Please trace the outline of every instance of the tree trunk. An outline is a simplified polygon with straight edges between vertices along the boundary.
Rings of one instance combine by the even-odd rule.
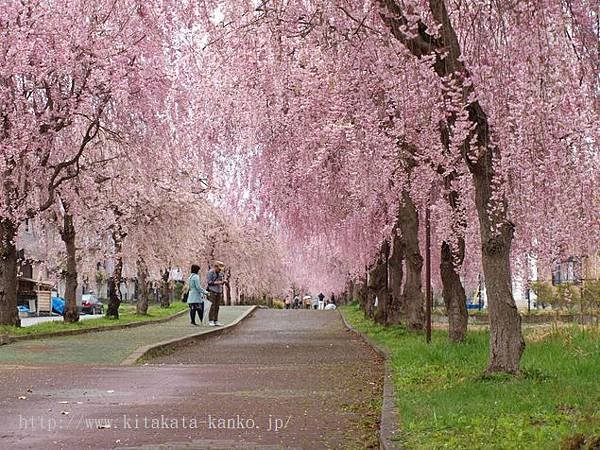
[[[348,305],[349,304],[353,302],[355,288],[355,284],[353,280],[349,278],[346,285],[346,290],[344,294],[344,304]]]
[[[122,277],[123,262],[121,253],[122,251],[122,242],[121,238],[122,234],[118,231],[112,233],[115,247],[115,264],[113,273],[108,280],[108,306],[106,316],[118,319],[119,317],[119,309],[121,301],[121,292],[120,288]]]
[[[230,294],[230,290],[228,286],[227,285],[223,285],[223,306],[230,306],[231,297]]]
[[[359,293],[360,287],[361,284],[359,280],[353,280],[352,285],[351,298],[350,296],[351,302],[355,302],[359,304],[360,305]]]
[[[443,288],[443,296],[447,312],[449,324],[449,339],[455,342],[461,342],[465,340],[467,331],[468,318],[466,306],[466,296],[465,291],[456,268],[456,264],[451,247],[447,242],[443,242],[441,250],[440,270]],[[463,253],[464,251],[464,240],[462,240]]]
[[[15,242],[17,229],[9,220],[0,220],[0,325],[9,325],[20,326],[20,320],[17,307],[17,251]]]
[[[166,308],[170,306],[170,292],[169,279],[170,271],[167,267],[162,274],[161,279],[161,292],[160,303],[161,307]]]
[[[139,315],[146,315],[148,311],[149,298],[148,279],[148,270],[147,265],[143,257],[139,256],[136,263],[138,284],[139,290],[138,295],[138,299],[136,307],[136,313]]]
[[[404,257],[403,252],[402,239],[396,230],[394,230],[392,242],[392,250],[388,262],[389,284],[390,298],[388,308],[387,325],[399,324],[403,315],[405,314],[405,308],[403,304],[402,290],[403,270],[403,263]]]
[[[473,127],[461,145],[462,155],[473,177],[482,246],[482,260],[487,292],[490,321],[490,359],[487,371],[514,373],[519,372],[519,364],[525,345],[521,330],[521,320],[513,298],[510,265],[510,255],[514,226],[508,219],[506,195],[502,191],[502,180],[495,168],[501,156],[500,150],[493,142],[487,116],[478,101],[469,73],[462,60],[460,45],[448,13],[444,0],[428,0],[433,18],[440,26],[436,36],[430,34],[425,24],[418,20],[416,33],[406,34],[403,29],[410,24],[400,4],[393,0],[378,0],[382,8],[381,18],[396,39],[403,43],[416,58],[431,58],[434,70],[444,85],[447,99],[461,98]],[[453,130],[457,117],[456,109],[450,110],[447,120],[449,130]]]
[[[385,240],[382,244],[377,261],[371,271],[371,275],[369,279],[369,287],[373,294],[373,296],[377,298],[377,306],[374,311],[374,319],[377,323],[386,324],[387,318],[387,310],[389,301],[387,263],[389,255],[389,243]]]
[[[114,246],[114,252],[115,264],[113,272],[108,281],[108,305],[106,317],[118,319],[119,317],[119,308],[122,300],[121,291],[121,286],[123,266],[123,260],[122,256],[123,242],[127,235],[127,233],[123,231],[120,221],[122,214],[118,206],[113,206],[113,211],[115,215],[116,219],[115,223],[111,229]]]
[[[355,286],[355,298],[359,305],[359,307],[363,312],[366,318],[367,316],[368,294],[368,290],[365,277],[364,277],[356,281]]]
[[[519,371],[519,364],[525,345],[521,330],[521,319],[513,299],[510,263],[510,254],[514,230],[514,226],[508,219],[508,207],[506,197],[502,189],[503,180],[498,174],[495,167],[501,157],[500,149],[491,141],[491,130],[485,113],[477,100],[473,101],[467,100],[475,93],[472,84],[464,82],[470,76],[460,58],[460,47],[443,0],[430,0],[430,8],[435,18],[442,26],[441,35],[442,45],[450,47],[449,57],[442,61],[436,62],[436,70],[440,76],[447,77],[448,83],[459,87],[469,115],[469,121],[474,125],[474,129],[463,143],[462,148],[463,157],[473,177],[475,190],[475,201],[479,219],[482,248],[482,260],[486,286],[490,319],[490,360],[487,371],[515,373]],[[455,116],[449,119],[450,129],[454,124]]]
[[[365,285],[365,293],[364,298],[365,302],[364,313],[366,318],[373,319],[374,317],[374,309],[375,309],[374,305],[376,297],[376,292],[371,286],[372,270],[370,270],[367,282]]]
[[[444,241],[441,248],[440,271],[443,290],[443,295],[449,323],[449,340],[460,343],[466,339],[468,323],[468,315],[466,305],[466,294],[458,272],[463,263],[465,255],[465,242],[464,238],[467,224],[465,209],[459,194],[454,186],[460,176],[455,170],[447,171],[442,166],[438,170],[444,177],[444,196],[453,213],[451,228],[456,241],[452,243]],[[449,129],[443,123],[441,128],[442,142],[448,153],[450,148]]]
[[[72,215],[65,211],[63,219],[63,226],[61,232],[61,236],[66,248],[66,268],[65,279],[66,283],[65,292],[65,304],[64,321],[68,323],[73,323],[79,321],[79,313],[76,301],[76,294],[78,283],[76,251],[76,232]],[[66,210],[67,205],[63,202]]]
[[[476,203],[479,216],[482,245],[482,258],[490,322],[490,359],[487,372],[500,372],[515,373],[519,372],[519,364],[525,345],[521,330],[521,318],[518,312],[512,293],[512,286],[510,262],[510,252],[513,235],[513,226],[506,218],[506,205],[500,205],[503,210],[492,213],[487,209],[497,201],[491,199],[492,193],[492,175],[481,175],[480,170],[475,170],[474,175],[476,186]],[[490,171],[480,168],[483,173]]]
[[[424,310],[421,275],[423,264],[423,259],[420,253],[418,232],[419,230],[419,221],[417,209],[408,192],[403,191],[398,220],[401,233],[402,253],[405,257],[405,263],[406,279],[402,293],[402,302],[406,309],[406,315],[407,327],[412,330],[422,330],[424,323]]]
[[[121,292],[120,287],[122,279],[122,273],[123,263],[121,255],[117,256],[113,275],[108,280],[108,306],[106,316],[118,319],[119,317],[119,309],[121,301]]]
[[[223,301],[225,306],[229,306],[232,304],[231,299],[231,289],[229,283],[229,281],[231,278],[230,270],[228,269],[225,276],[227,282],[223,287]]]

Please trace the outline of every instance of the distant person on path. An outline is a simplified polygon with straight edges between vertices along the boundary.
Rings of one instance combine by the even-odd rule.
[[[191,273],[188,279],[188,284],[189,288],[187,302],[190,309],[190,315],[191,325],[201,325],[203,318],[203,309],[204,304],[203,302],[204,298],[209,292],[202,288],[199,275],[198,275],[200,268],[199,266],[195,264],[191,266]],[[196,323],[196,314],[198,314],[200,324]]]
[[[336,304],[336,302],[334,293],[331,293],[330,300],[329,299],[329,304],[337,305]]]
[[[311,296],[310,295],[306,295],[303,300],[305,309],[312,309],[313,300]]]
[[[323,309],[325,305],[324,303],[325,295],[321,292],[318,296],[318,309]]]
[[[311,308],[317,310],[319,307],[319,300],[318,296],[316,297],[311,298]]]
[[[223,268],[224,270],[224,263],[220,261],[215,261],[212,269],[209,270],[207,274],[207,286],[209,293],[209,300],[213,303],[209,312],[209,326],[223,326],[218,320],[219,309],[223,296],[223,286],[225,283]]]

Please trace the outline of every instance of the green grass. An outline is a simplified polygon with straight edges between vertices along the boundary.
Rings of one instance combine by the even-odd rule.
[[[342,307],[342,312],[353,326],[390,350],[400,418],[401,443],[407,449],[527,449],[600,448],[600,331],[580,330],[577,326],[557,329],[547,327],[527,330],[527,348],[522,360],[522,375],[515,377],[503,375],[483,376],[488,357],[488,331],[471,331],[465,344],[451,344],[443,330],[434,330],[431,345],[425,344],[423,335],[410,333],[400,326],[385,328],[365,319],[357,306]],[[587,442],[580,446],[576,442]]]
[[[4,325],[0,326],[0,334],[7,334],[11,336],[38,335],[42,334],[60,332],[70,330],[79,330],[100,327],[108,327],[137,322],[153,321],[168,317],[188,308],[184,302],[173,302],[169,308],[163,308],[158,305],[150,305],[147,315],[137,315],[135,311],[135,305],[122,304],[119,309],[119,320],[103,316],[96,319],[84,320],[74,323],[65,323],[62,321],[56,321],[46,322],[27,327],[17,327]]]

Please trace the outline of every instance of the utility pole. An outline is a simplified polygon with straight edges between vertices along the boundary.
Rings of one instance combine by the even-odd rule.
[[[426,289],[426,342],[431,343],[431,326],[432,304],[431,274],[431,239],[430,216],[430,209],[428,204],[425,213],[425,267]]]

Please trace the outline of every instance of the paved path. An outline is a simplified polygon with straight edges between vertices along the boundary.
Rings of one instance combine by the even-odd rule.
[[[377,441],[377,422],[383,372],[381,358],[343,326],[338,311],[259,310],[234,329],[224,334],[199,341],[172,354],[153,360],[151,364],[137,367],[68,365],[34,366],[0,365],[0,441],[5,448],[120,448],[171,449],[288,448],[317,449],[325,448],[356,449],[373,448]]]
[[[188,335],[213,328],[208,326],[194,327],[189,324],[189,316],[186,314],[181,317],[166,322],[119,330],[114,330],[51,338],[20,341],[8,345],[0,346],[0,363],[4,362],[36,364],[91,364],[96,365],[117,364],[125,359],[138,348],[145,345]],[[221,307],[219,319],[224,324],[230,323],[250,308],[246,306]]]
[[[43,316],[41,317],[31,317],[21,318],[21,326],[26,327],[34,325],[41,323],[53,321],[62,321],[64,320],[62,316]],[[103,315],[96,315],[82,314],[79,316],[80,320],[85,320],[96,319],[104,317]]]

